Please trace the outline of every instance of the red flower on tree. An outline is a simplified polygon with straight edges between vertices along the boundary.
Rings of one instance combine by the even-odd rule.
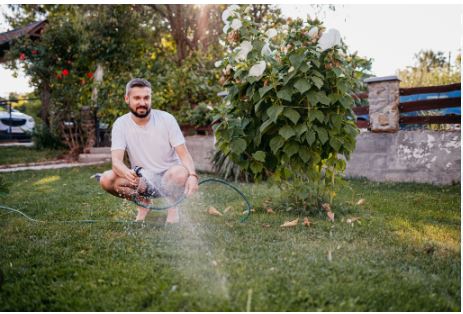
[[[38,51],[36,50],[32,50],[32,55],[37,55],[38,53]]]
[[[93,78],[94,75],[93,72],[89,72],[85,75],[90,79]]]
[[[69,70],[65,69],[62,70],[62,75],[65,76],[69,75]]]
[[[25,53],[20,53],[19,59],[23,61],[27,58],[26,57]]]

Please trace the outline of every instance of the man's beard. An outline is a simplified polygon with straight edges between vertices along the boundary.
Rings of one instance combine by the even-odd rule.
[[[137,117],[139,118],[143,118],[147,117],[150,113],[151,109],[150,107],[146,107],[146,109],[145,113],[141,114],[139,113],[135,110],[133,110],[129,105],[129,108],[132,114]],[[141,106],[137,107],[137,108],[141,108],[139,107]]]

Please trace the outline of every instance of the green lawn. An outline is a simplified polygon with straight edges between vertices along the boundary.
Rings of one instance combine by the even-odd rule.
[[[9,195],[0,197],[0,204],[21,210],[34,218],[51,221],[47,223],[31,223],[19,215],[0,211],[0,268],[3,278],[0,282],[0,311],[339,311],[461,311],[460,280],[460,186],[437,187],[419,184],[379,184],[360,180],[348,181],[349,188],[340,190],[334,207],[335,223],[329,222],[322,213],[310,217],[314,224],[286,229],[279,227],[283,222],[298,217],[296,213],[283,210],[271,215],[262,210],[262,202],[271,197],[274,203],[283,198],[276,189],[263,184],[238,184],[257,209],[246,223],[238,223],[243,206],[236,195],[221,186],[201,186],[201,192],[182,205],[182,223],[175,227],[163,227],[164,212],[151,212],[146,224],[105,222],[89,223],[58,223],[57,220],[91,219],[108,220],[132,220],[135,216],[135,205],[103,193],[89,175],[106,168],[102,166],[44,171],[30,171],[2,174],[9,187]],[[208,205],[222,209],[233,206],[222,218],[206,214]],[[360,223],[348,224],[347,219],[360,216]],[[367,199],[364,206],[353,205],[360,198]]]
[[[65,153],[65,150],[54,150],[46,149],[38,150],[34,148],[30,147],[0,147],[0,165],[37,162],[59,159],[57,158],[61,156]]]

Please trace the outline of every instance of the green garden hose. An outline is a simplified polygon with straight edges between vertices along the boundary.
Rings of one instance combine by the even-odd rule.
[[[243,222],[248,219],[251,212],[252,207],[248,200],[245,196],[238,188],[226,181],[220,179],[212,178],[208,178],[199,181],[198,185],[200,185],[213,182],[222,184],[228,186],[239,194],[245,202],[247,207],[245,211],[245,215],[241,219],[240,221]],[[146,205],[141,202],[137,199],[137,195],[133,195],[132,200],[135,203],[139,206],[152,210],[165,210],[169,208],[174,207],[183,202],[187,195],[183,194],[180,198],[173,203],[165,206],[159,207],[152,205]]]

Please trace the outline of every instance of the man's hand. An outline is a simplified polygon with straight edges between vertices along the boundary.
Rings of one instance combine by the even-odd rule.
[[[130,184],[134,186],[134,187],[138,185],[139,179],[134,170],[127,168],[125,172],[124,170],[124,178],[126,178],[129,182]]]
[[[198,178],[195,176],[190,175],[187,179],[187,180],[185,184],[185,189],[184,193],[188,196],[190,196],[198,190]]]

